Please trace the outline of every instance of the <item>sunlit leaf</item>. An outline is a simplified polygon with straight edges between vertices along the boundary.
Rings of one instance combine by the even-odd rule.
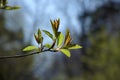
[[[64,39],[64,37],[62,33],[60,33],[60,35],[58,37],[57,42],[57,46],[61,46]]]
[[[68,57],[71,57],[71,54],[69,50],[65,49],[60,49],[60,51]]]
[[[68,44],[67,49],[78,49],[83,47],[77,44],[72,44],[74,45],[69,45]]]
[[[47,30],[43,30],[43,32],[49,36],[53,41],[54,39],[54,38],[52,34],[48,31]]]
[[[35,46],[28,46],[24,48],[23,51],[31,51],[39,48]]]
[[[44,46],[47,48],[51,48],[51,44],[45,44]]]

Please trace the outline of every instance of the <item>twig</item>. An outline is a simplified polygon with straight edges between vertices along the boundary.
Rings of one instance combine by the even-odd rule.
[[[41,52],[31,52],[33,53],[21,54],[23,55],[18,55],[6,56],[0,56],[0,59],[4,59],[15,58],[25,57],[36,54],[39,54]]]
[[[0,56],[0,59],[4,59],[15,58],[27,57],[28,56],[37,54],[48,51],[52,52],[56,52],[56,50],[55,50],[48,49],[44,50],[40,52],[34,52],[25,54],[19,55],[6,56]]]

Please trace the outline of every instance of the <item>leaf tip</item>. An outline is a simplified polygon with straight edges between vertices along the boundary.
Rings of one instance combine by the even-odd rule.
[[[68,57],[70,58],[71,56],[71,54],[69,50],[67,49],[60,49],[60,51]]]
[[[25,47],[22,51],[31,51],[37,49],[39,49],[35,46],[29,46]]]

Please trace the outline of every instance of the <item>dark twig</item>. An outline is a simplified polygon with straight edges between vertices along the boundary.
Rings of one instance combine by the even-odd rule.
[[[36,52],[28,53],[20,55],[16,55],[8,56],[0,56],[0,59],[4,59],[15,58],[27,57],[28,56],[38,54],[44,52],[50,51],[51,52],[56,52],[56,50],[55,50],[48,49],[44,50],[40,52]]]
[[[0,59],[6,59],[13,58],[17,58],[24,57],[36,54],[39,54],[41,52],[31,52],[33,53],[21,54],[23,55],[18,55],[6,56],[0,56]]]

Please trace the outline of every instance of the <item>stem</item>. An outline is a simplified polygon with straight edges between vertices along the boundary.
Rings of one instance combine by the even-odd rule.
[[[0,56],[0,59],[4,59],[13,58],[17,58],[24,57],[36,54],[41,53],[39,52],[35,52],[31,53],[19,55],[15,55],[9,56]]]
[[[28,56],[37,54],[48,51],[52,52],[56,52],[56,50],[55,50],[48,49],[44,50],[40,52],[34,52],[26,54],[18,55],[6,56],[0,56],[0,59],[4,59],[15,58],[27,57]]]
[[[41,42],[41,50],[42,52],[44,47],[43,46],[43,42]]]
[[[49,49],[51,49],[55,46],[56,40],[57,39],[55,39],[52,45]]]

